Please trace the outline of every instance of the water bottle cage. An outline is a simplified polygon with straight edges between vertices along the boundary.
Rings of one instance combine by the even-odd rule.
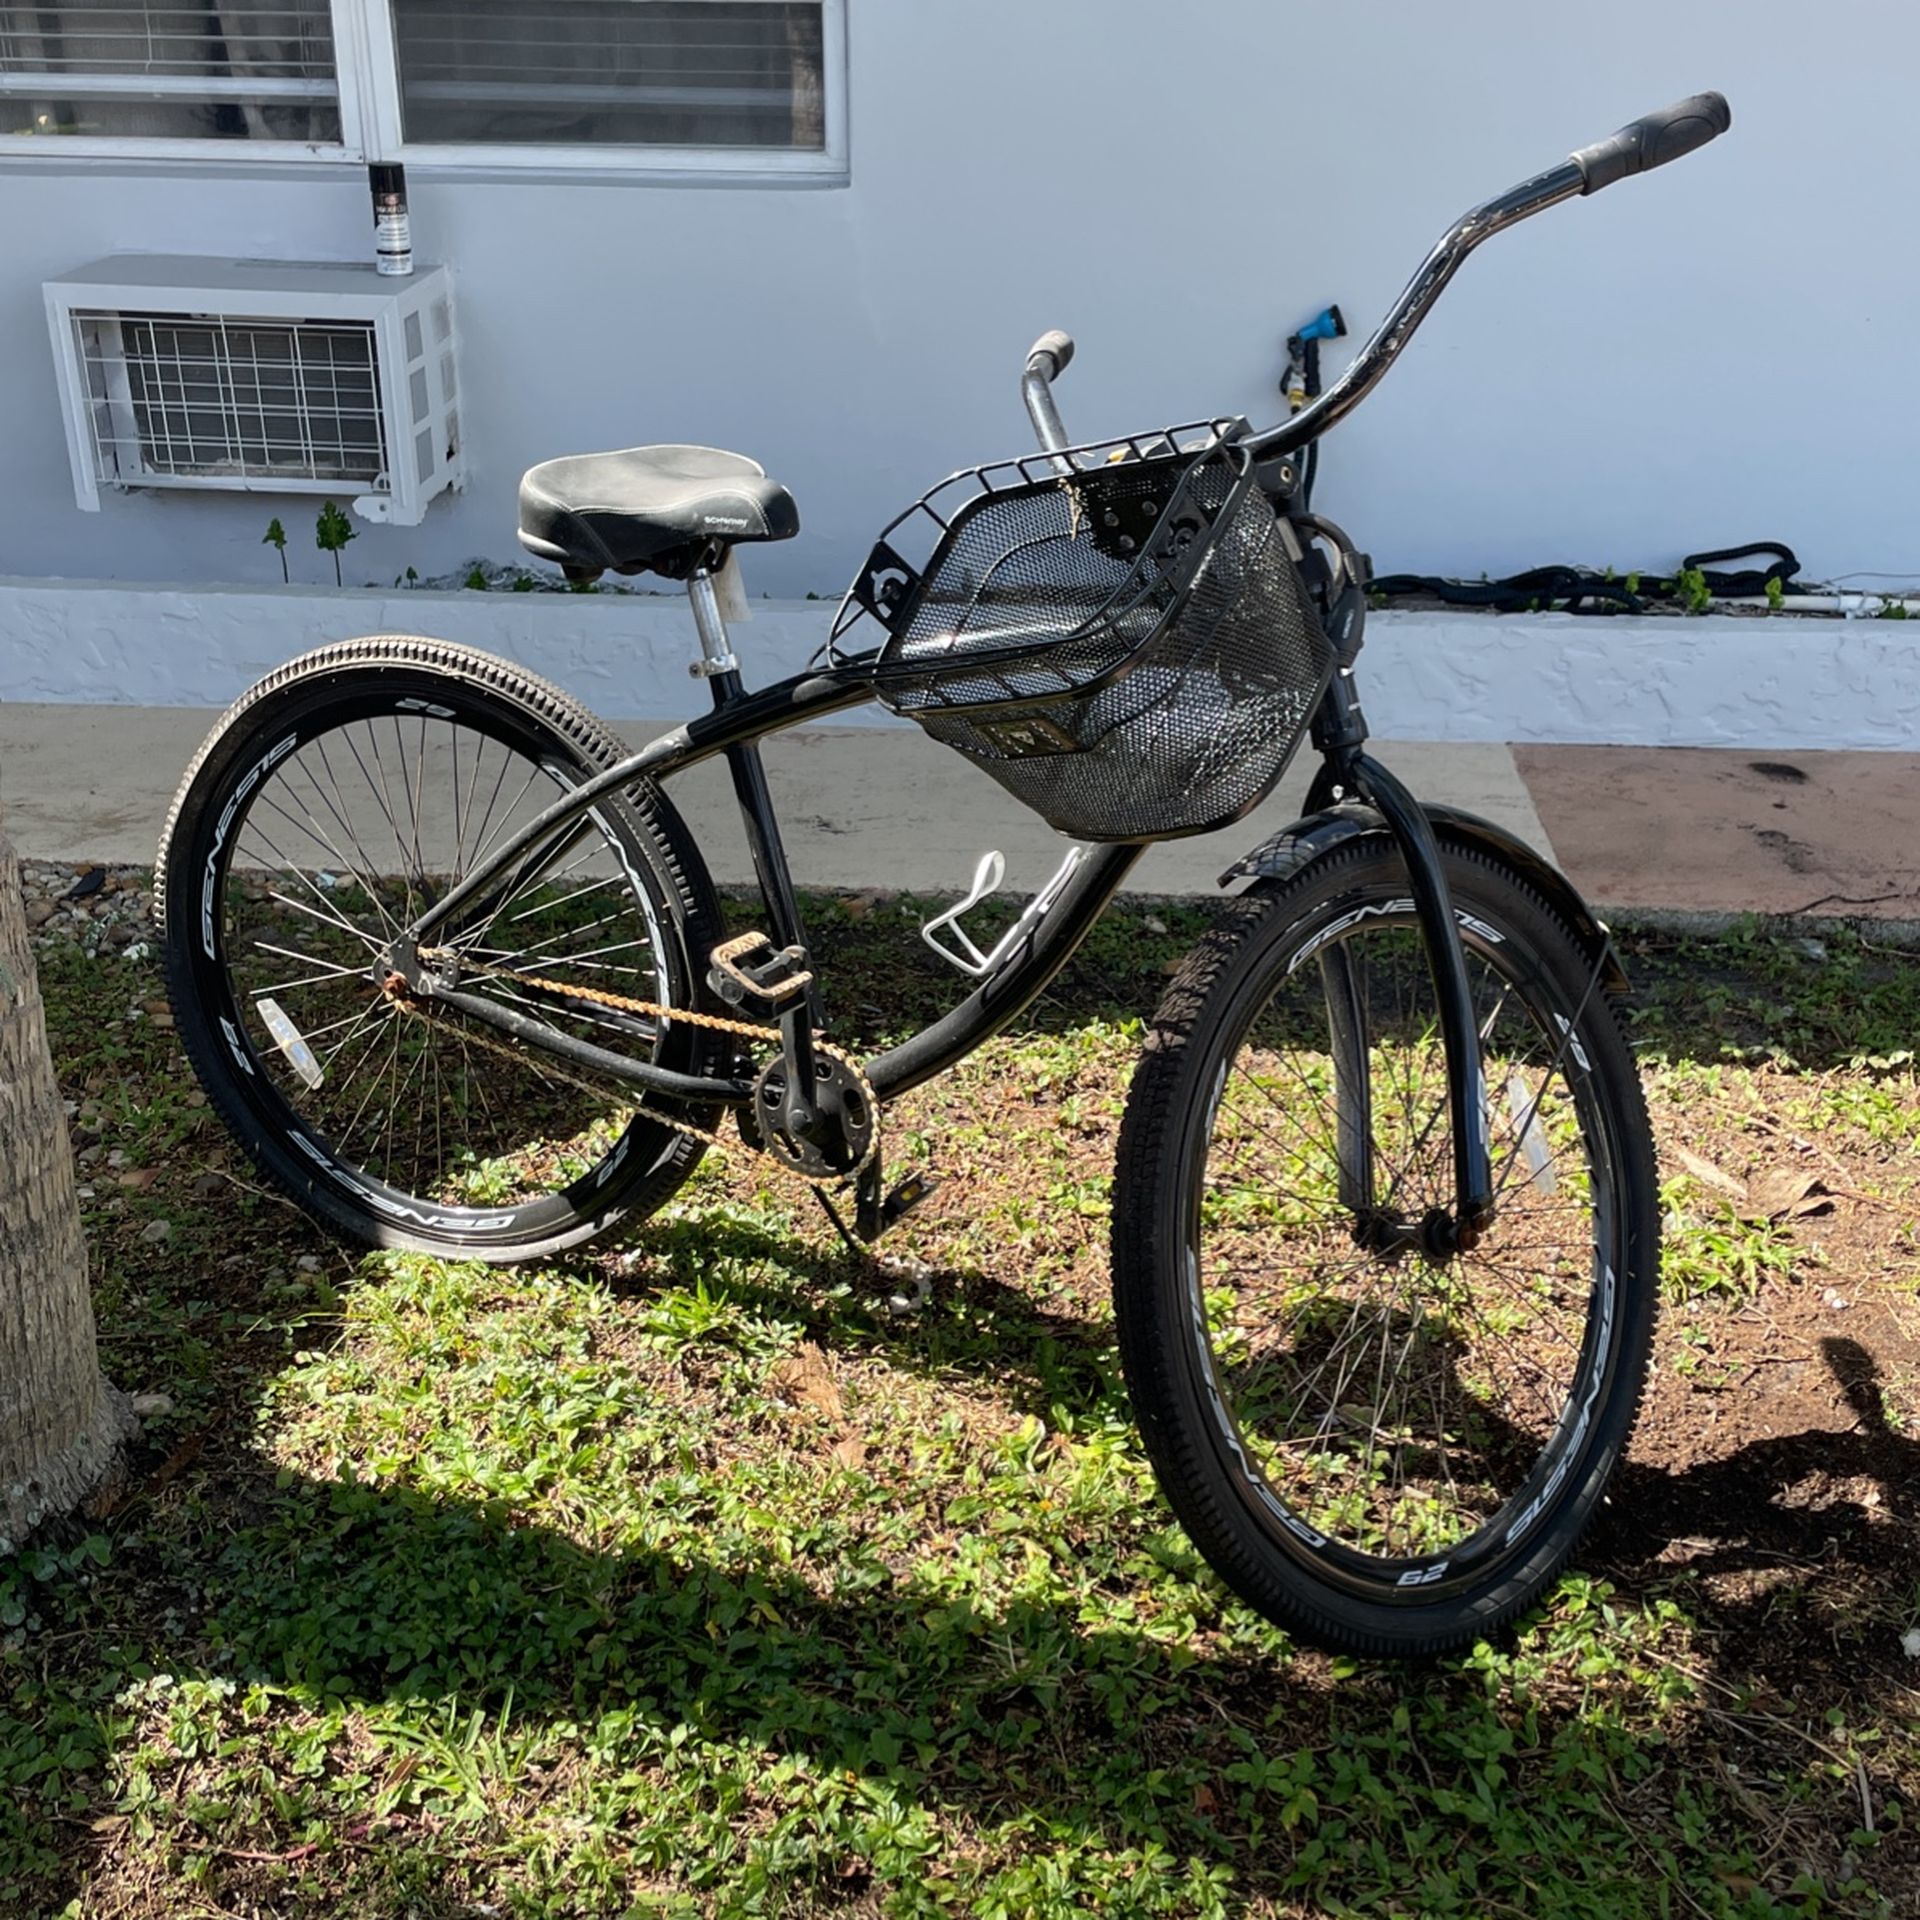
[[[1005,873],[1005,858],[999,850],[990,850],[979,859],[969,890],[960,901],[922,926],[922,937],[933,950],[969,977],[981,978],[997,970],[1050,910],[1086,856],[1086,849],[1076,843],[1069,850],[1053,876],[988,952],[983,952],[961,924],[962,918],[1000,889]]]

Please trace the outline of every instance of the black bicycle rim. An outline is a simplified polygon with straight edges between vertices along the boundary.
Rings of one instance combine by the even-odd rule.
[[[465,1023],[407,1013],[370,977],[384,939],[523,818],[595,769],[558,750],[553,734],[505,700],[396,669],[367,692],[322,684],[291,702],[283,725],[266,718],[204,807],[190,847],[195,879],[191,930],[184,929],[195,990],[251,1126],[284,1144],[299,1171],[400,1232],[462,1245],[534,1243],[573,1226],[634,1172],[630,1156],[657,1135],[633,1114],[631,1093],[582,1086],[581,1077]],[[670,903],[632,819],[610,799],[544,868],[517,875],[489,918],[464,921],[449,939],[494,973],[462,984],[620,1050],[677,1065],[691,1030],[564,1000],[511,976],[518,971],[669,1003],[673,993]],[[368,1138],[367,1111],[322,1101],[327,1075],[380,1074],[382,1045],[393,1094],[387,1136]],[[400,1128],[412,1118],[417,1165],[425,1163],[428,1106],[439,1129],[431,1154],[449,1176],[435,1183],[405,1176]],[[425,765],[433,752],[451,762],[451,808],[429,809]],[[553,1141],[540,1136],[585,1102],[594,1119]],[[513,1180],[517,1152],[523,1188],[545,1173],[545,1191],[489,1193],[492,1182]],[[448,1062],[457,1050],[464,1084],[448,1101]],[[276,1004],[295,1036],[276,1033],[262,1002]],[[306,1084],[301,1052],[324,1076],[319,1090]],[[530,935],[516,946],[494,936],[504,926]],[[281,974],[259,965],[269,945]],[[464,1138],[441,1108],[460,1112]],[[540,920],[514,922],[532,904]],[[564,938],[547,929],[570,919]]]
[[[1303,1450],[1296,1430],[1281,1449],[1249,1414],[1249,1373],[1217,1326],[1219,1264],[1206,1256],[1206,1190],[1189,1176],[1185,1250],[1194,1365],[1224,1466],[1242,1485],[1273,1544],[1361,1598],[1420,1606],[1485,1580],[1497,1565],[1522,1558],[1584,1460],[1616,1361],[1627,1231],[1617,1143],[1583,1048],[1548,998],[1545,970],[1512,930],[1494,929],[1463,910],[1461,929],[1484,1025],[1496,957],[1522,957],[1487,1036],[1488,1086],[1509,1108],[1493,1130],[1501,1213],[1484,1249],[1431,1261],[1417,1246],[1418,1225],[1451,1201],[1451,1140],[1445,1116],[1444,1055],[1411,903],[1385,889],[1355,910],[1348,894],[1280,939],[1293,967],[1277,984],[1267,967],[1242,989],[1196,1150],[1212,1165],[1220,1122],[1248,1077],[1233,1072],[1279,991],[1306,974],[1325,1029],[1327,990],[1304,963],[1394,937],[1401,948],[1387,977],[1406,997],[1370,1012],[1417,1042],[1404,1069],[1374,1058],[1368,1071],[1377,1194],[1393,1235],[1414,1242],[1390,1262],[1356,1244],[1354,1213],[1340,1202],[1339,1098],[1316,1093],[1304,1059],[1284,1062],[1287,1115],[1295,1156],[1281,1201],[1286,1241],[1310,1271],[1283,1322],[1292,1330],[1343,1302],[1349,1316],[1332,1340],[1271,1349],[1259,1394],[1294,1393],[1294,1428],[1310,1413],[1314,1441]],[[1394,1432],[1382,1387],[1395,1343],[1452,1367],[1453,1385],[1424,1434],[1411,1419]],[[1463,1296],[1485,1274],[1510,1314],[1527,1313],[1526,1286],[1545,1287],[1526,1326],[1529,1364],[1489,1362],[1490,1340],[1467,1352],[1460,1324],[1479,1304]],[[1556,1192],[1583,1194],[1588,1230],[1572,1237],[1587,1269],[1570,1289],[1565,1243],[1543,1260],[1550,1178]],[[1459,1487],[1465,1448],[1450,1419],[1483,1433],[1475,1463],[1495,1484]],[[1354,1468],[1383,1458],[1401,1509],[1383,1523],[1383,1497]],[[1534,1043],[1520,1056],[1502,1046],[1511,1014],[1525,1014]],[[1538,1436],[1530,1469],[1518,1472],[1521,1421]],[[1453,1484],[1461,1517],[1451,1518],[1419,1469],[1427,1480]],[[1580,1316],[1577,1348],[1551,1323]],[[1579,1168],[1562,1164],[1568,1134],[1581,1148]],[[1381,1538],[1358,1545],[1339,1535],[1371,1527]],[[1382,1107],[1392,1105],[1392,1138],[1382,1139]],[[1533,1243],[1516,1235],[1532,1214]],[[1375,1003],[1380,968],[1368,968]]]

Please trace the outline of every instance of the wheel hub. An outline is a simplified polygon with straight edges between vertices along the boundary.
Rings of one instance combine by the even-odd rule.
[[[1408,1252],[1416,1252],[1430,1265],[1441,1266],[1478,1243],[1486,1223],[1468,1224],[1459,1221],[1450,1209],[1435,1207],[1416,1217],[1396,1208],[1370,1208],[1357,1211],[1350,1229],[1354,1244],[1392,1264]]]

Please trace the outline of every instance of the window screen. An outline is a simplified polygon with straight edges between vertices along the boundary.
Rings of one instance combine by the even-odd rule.
[[[777,0],[549,0],[392,0],[405,132],[408,143],[458,145],[513,144],[823,149],[822,6]]]

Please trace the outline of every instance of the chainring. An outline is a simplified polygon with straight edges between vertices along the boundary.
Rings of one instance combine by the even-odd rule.
[[[774,1060],[758,1075],[750,1103],[737,1112],[741,1133],[747,1144],[770,1155],[776,1162],[810,1180],[824,1180],[853,1173],[868,1161],[877,1136],[877,1112],[864,1076],[851,1063],[822,1054],[815,1055],[813,1099],[828,1124],[824,1141],[805,1140],[787,1131],[781,1121],[788,1095],[785,1059]]]

